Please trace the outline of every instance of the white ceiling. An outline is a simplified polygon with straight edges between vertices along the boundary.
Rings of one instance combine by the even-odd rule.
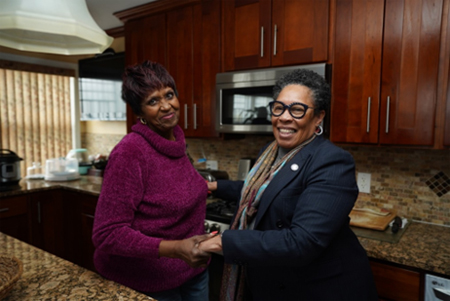
[[[117,18],[113,14],[117,12],[144,4],[156,1],[158,0],[86,0],[87,7],[93,18],[101,29],[105,30],[123,26],[123,23]]]

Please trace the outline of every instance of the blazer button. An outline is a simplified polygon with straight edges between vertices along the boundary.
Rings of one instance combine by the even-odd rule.
[[[283,222],[281,220],[277,220],[276,223],[276,227],[279,228],[283,228]]]

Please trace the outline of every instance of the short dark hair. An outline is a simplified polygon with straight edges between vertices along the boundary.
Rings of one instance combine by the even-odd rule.
[[[148,95],[154,91],[169,87],[173,89],[176,96],[178,97],[175,81],[165,68],[158,63],[146,60],[140,64],[138,64],[126,67],[123,74],[122,94],[122,98],[131,108],[136,115],[141,115],[142,113],[141,103]]]
[[[329,85],[323,77],[317,73],[311,70],[307,69],[297,69],[280,77],[273,88],[273,97],[275,101],[281,92],[283,88],[289,85],[302,85],[308,88],[312,91],[314,104],[315,110],[314,108],[315,115],[318,115],[321,110],[327,110],[330,104],[331,98],[331,94]]]

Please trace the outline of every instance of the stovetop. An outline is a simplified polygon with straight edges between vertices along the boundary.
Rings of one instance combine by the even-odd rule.
[[[233,217],[237,206],[236,202],[227,201],[227,200],[218,199],[214,201],[207,204],[206,209],[206,218],[207,220],[219,222],[229,224]]]

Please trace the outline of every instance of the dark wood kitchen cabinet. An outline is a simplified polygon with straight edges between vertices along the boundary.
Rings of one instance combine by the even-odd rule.
[[[64,230],[65,219],[64,212],[62,194],[63,190],[49,190],[47,191],[39,191],[28,195],[30,201],[31,225],[31,244],[43,250],[63,258],[66,258],[65,250],[65,244],[66,236]]]
[[[421,273],[416,271],[373,260],[371,260],[370,263],[378,294],[380,300],[401,300],[416,301],[423,300],[424,292]]]
[[[80,252],[81,256],[80,261],[80,265],[84,267],[93,271],[96,271],[93,261],[93,257],[95,249],[92,240],[92,236],[94,220],[95,210],[97,204],[98,198],[97,196],[88,195],[84,194],[82,197],[81,206],[80,216],[81,228],[81,233],[80,244],[81,248]]]
[[[180,108],[180,119],[179,123],[187,137],[214,137],[218,136],[215,130],[215,76],[220,70],[220,2],[215,0],[198,0],[178,1],[161,1],[150,3],[138,11],[134,10],[124,11],[117,15],[125,24],[126,58],[127,64],[140,62],[146,59],[156,61],[164,65],[175,80],[179,94]],[[127,126],[128,132],[135,122],[136,116],[127,108]]]
[[[223,18],[223,43],[222,47],[223,67],[224,71],[238,70],[274,66],[291,65],[326,61],[328,57],[329,0],[227,0],[222,2]]]
[[[167,13],[167,66],[168,70],[175,80],[179,94],[180,106],[180,126],[184,129],[186,137],[207,137],[216,136],[214,119],[215,105],[215,76],[220,70],[220,1],[208,0],[198,4],[173,10]]]
[[[28,198],[24,195],[18,195],[20,196],[2,197],[0,200],[0,232],[4,233],[25,242],[29,243],[30,241],[29,221],[28,210]]]
[[[444,0],[336,0],[335,42],[334,49],[332,84],[331,133],[330,139],[334,142],[344,142],[389,145],[415,145],[432,146],[434,142],[435,112],[436,108],[441,26],[441,18]]]

